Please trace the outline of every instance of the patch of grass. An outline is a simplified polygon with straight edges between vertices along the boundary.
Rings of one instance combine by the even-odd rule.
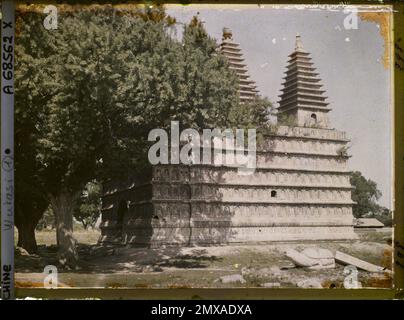
[[[97,243],[101,234],[100,230],[94,230],[90,229],[86,230],[81,227],[77,227],[74,231],[74,236],[78,242],[78,243],[91,245]],[[43,229],[43,230],[35,232],[37,243],[39,245],[44,245],[48,246],[52,245],[56,245],[56,230]],[[15,241],[15,245],[17,245],[18,237],[18,231],[16,227],[15,229],[14,235]]]
[[[391,267],[392,256],[392,252],[387,245],[383,246],[370,242],[366,242],[356,246],[355,245],[351,246],[346,245],[339,248],[339,251],[350,255],[370,263],[380,266]]]
[[[215,260],[211,262],[211,267],[227,268],[236,269],[240,269],[244,267],[249,268],[253,267],[256,268],[262,268],[270,266],[275,264],[279,261],[279,256],[276,252],[268,250],[267,252],[257,252],[251,248],[240,248],[235,252],[223,256],[221,260]]]
[[[377,231],[367,231],[357,232],[358,235],[360,240],[363,241],[372,242],[376,242],[382,244],[388,244],[388,240],[392,238],[392,232],[391,228],[387,228]]]

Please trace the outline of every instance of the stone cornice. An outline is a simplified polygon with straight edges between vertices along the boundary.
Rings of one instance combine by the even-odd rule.
[[[281,184],[246,184],[224,183],[211,182],[199,181],[193,181],[186,183],[179,181],[168,181],[154,180],[152,184],[155,185],[190,185],[188,186],[202,185],[200,186],[206,185],[225,188],[234,188],[253,189],[268,188],[268,187],[276,189],[316,189],[339,190],[351,190],[356,189],[352,186],[320,185],[311,185],[305,184],[307,185]]]
[[[233,205],[240,206],[263,205],[267,205],[271,206],[276,205],[296,205],[300,206],[304,205],[327,206],[350,206],[356,203],[352,201],[343,201],[339,202],[327,201],[311,201],[313,200],[305,201],[275,201],[240,201],[241,202],[235,201],[211,200],[203,199],[189,199],[185,200],[181,199],[161,199],[153,198],[150,203],[185,203],[189,204],[196,203],[202,203],[219,205]],[[140,203],[139,201],[135,204]]]

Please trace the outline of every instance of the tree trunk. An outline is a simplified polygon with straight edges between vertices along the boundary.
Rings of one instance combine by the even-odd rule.
[[[15,216],[15,225],[18,230],[18,241],[17,246],[24,248],[28,253],[37,253],[37,245],[35,237],[35,229],[47,206],[47,201],[43,198],[36,201],[31,201],[31,198],[27,199],[21,199],[21,201],[19,197],[16,197]]]
[[[73,236],[73,211],[76,198],[76,194],[72,194],[66,191],[62,191],[56,196],[51,195],[51,204],[55,215],[56,229],[56,233],[58,248],[58,260],[61,265],[68,268],[77,268],[78,256],[75,238]]]
[[[35,235],[35,231],[36,223],[27,221],[23,221],[18,227],[17,225],[18,231],[18,246],[24,248],[27,252],[31,254],[33,253],[37,253],[37,245]]]

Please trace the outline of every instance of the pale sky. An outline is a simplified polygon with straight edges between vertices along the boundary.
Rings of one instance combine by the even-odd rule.
[[[229,27],[233,32],[233,40],[240,44],[251,77],[256,83],[261,95],[269,98],[276,106],[289,54],[294,50],[295,36],[300,33],[305,51],[310,52],[315,66],[320,74],[332,111],[330,112],[331,126],[346,132],[351,141],[350,153],[352,157],[349,161],[350,169],[361,171],[365,177],[374,180],[383,194],[379,204],[391,208],[392,162],[391,134],[392,110],[390,70],[386,69],[381,62],[384,51],[384,42],[377,23],[363,21],[358,17],[358,29],[345,30],[343,22],[347,15],[342,9],[334,11],[323,9],[319,10],[264,6],[260,8],[256,6],[233,7],[221,5],[216,7],[200,6],[170,6],[167,11],[172,16],[176,17],[180,33],[181,23],[188,23],[192,17],[198,13],[209,34],[220,42],[223,27]]]

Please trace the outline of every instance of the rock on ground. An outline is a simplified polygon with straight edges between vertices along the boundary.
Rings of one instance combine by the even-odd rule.
[[[265,283],[261,285],[262,287],[269,288],[277,288],[281,287],[280,283],[276,282],[268,282],[270,283]]]
[[[230,283],[239,282],[243,284],[247,282],[246,281],[243,277],[243,276],[239,274],[235,274],[233,275],[229,275],[223,276],[219,278],[222,283]]]
[[[306,280],[302,280],[296,283],[299,288],[323,288],[321,283],[319,280],[313,279],[304,279]]]
[[[15,250],[15,254],[17,255],[26,256],[30,256],[30,255],[24,248],[20,247],[16,247]]]

